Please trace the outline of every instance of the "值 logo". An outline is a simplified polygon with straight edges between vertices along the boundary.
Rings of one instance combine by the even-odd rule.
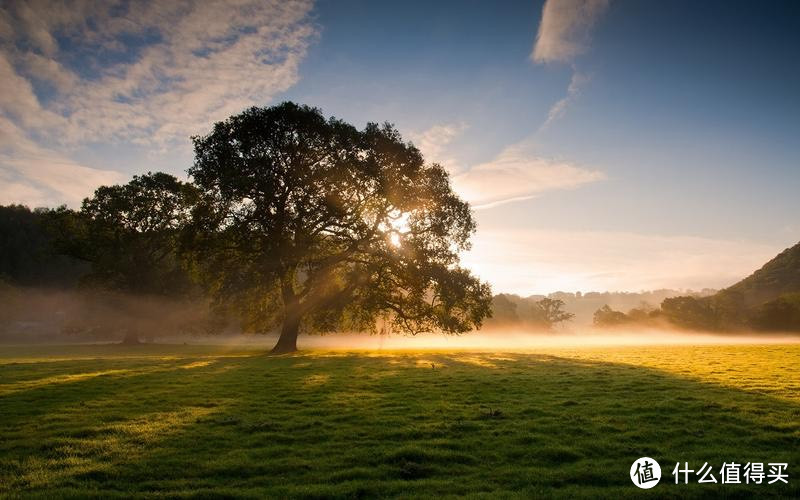
[[[632,465],[630,471],[630,475],[631,479],[636,486],[643,489],[650,489],[658,483],[661,477],[661,469],[659,465],[654,459],[647,457],[643,457],[636,460]]]

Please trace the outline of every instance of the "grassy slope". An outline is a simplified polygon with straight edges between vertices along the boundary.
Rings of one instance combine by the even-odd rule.
[[[785,250],[772,259],[759,269],[749,276],[726,289],[725,291],[741,293],[746,303],[752,306],[774,299],[783,294],[800,292],[800,242],[798,244]]]
[[[800,345],[785,346],[640,347],[497,354],[463,353],[309,353],[279,358],[266,358],[257,352],[193,346],[114,346],[3,348],[0,354],[0,495],[129,497],[133,494],[173,496],[424,496],[617,497],[642,494],[627,479],[632,460],[647,455],[661,462],[664,476],[650,496],[699,496],[712,493],[800,496]],[[724,461],[789,462],[790,486],[673,485],[671,471],[678,459],[697,469],[707,460],[717,471]]]

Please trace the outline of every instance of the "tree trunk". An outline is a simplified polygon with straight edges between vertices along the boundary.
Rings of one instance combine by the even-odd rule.
[[[288,317],[284,320],[278,342],[270,352],[272,355],[291,353],[297,351],[297,340],[299,329],[300,320],[296,317]]]
[[[130,329],[126,333],[122,341],[122,345],[137,345],[141,343],[139,339],[138,333],[136,330]]]

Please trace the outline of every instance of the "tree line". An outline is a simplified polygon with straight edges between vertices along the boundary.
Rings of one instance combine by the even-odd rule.
[[[734,292],[723,292],[711,297],[682,296],[664,299],[660,307],[648,310],[640,309],[632,309],[626,313],[614,310],[607,306],[597,310],[594,315],[594,325],[602,328],[632,325],[657,326],[667,325],[689,330],[717,332],[743,331],[748,330],[784,332],[800,332],[800,293],[785,293],[773,299],[752,306],[748,305],[742,296]]]

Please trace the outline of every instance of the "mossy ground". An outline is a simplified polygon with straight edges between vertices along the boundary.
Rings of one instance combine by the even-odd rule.
[[[313,498],[474,496],[488,498],[605,497],[800,496],[800,345],[590,348],[497,353],[416,351],[370,352],[315,351],[270,358],[262,350],[207,346],[105,346],[0,347],[0,496],[49,497],[309,497]],[[675,485],[670,471],[678,460],[697,470],[705,461],[713,465],[716,478],[722,462],[789,462],[789,485],[696,485]],[[643,455],[657,459],[662,467],[662,482],[647,493],[634,487],[628,476],[631,463]]]

